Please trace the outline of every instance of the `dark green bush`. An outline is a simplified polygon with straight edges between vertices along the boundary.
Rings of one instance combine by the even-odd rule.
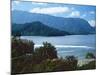
[[[94,58],[95,60],[95,57],[93,53],[88,52],[86,55],[86,59],[89,59]]]
[[[58,58],[57,56],[57,52],[55,47],[50,44],[50,43],[45,42],[44,41],[43,46],[40,47],[35,49],[35,54],[38,62],[40,62],[47,59],[51,59]]]
[[[94,61],[96,60],[92,61],[87,64],[85,64],[78,68],[79,70],[83,70],[94,69],[96,68],[96,61]]]
[[[34,52],[33,48],[34,50],[34,43],[28,40],[24,40],[17,38],[13,38],[11,43],[11,47],[12,51],[11,53],[12,57],[20,56],[24,55],[28,53],[33,53]]]

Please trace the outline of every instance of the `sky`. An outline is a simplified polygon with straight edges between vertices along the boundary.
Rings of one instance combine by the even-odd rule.
[[[46,14],[54,16],[61,17],[70,18],[68,17],[77,18],[82,18],[88,21],[91,26],[94,27],[96,26],[96,7],[94,6],[86,5],[82,5],[68,4],[54,3],[44,3],[40,2],[42,3],[38,2],[32,2],[18,1],[12,1],[12,11],[16,10],[25,11],[32,13],[37,13]]]

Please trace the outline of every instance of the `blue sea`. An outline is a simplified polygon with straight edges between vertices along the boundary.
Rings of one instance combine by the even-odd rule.
[[[73,55],[79,59],[85,59],[86,54],[89,52],[94,53],[92,54],[96,55],[96,35],[94,34],[92,35],[73,35],[59,36],[53,37],[39,36],[21,36],[21,39],[25,39],[33,41],[35,44],[35,48],[43,45],[42,44],[42,43],[47,41],[48,42],[55,46],[59,57],[63,57],[63,58],[70,55]]]

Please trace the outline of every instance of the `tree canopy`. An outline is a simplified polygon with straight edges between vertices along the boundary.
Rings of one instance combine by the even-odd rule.
[[[57,52],[55,47],[49,43],[47,42],[43,42],[43,46],[40,47],[35,49],[35,55],[36,55],[38,59],[43,60],[50,59],[59,58],[57,56]]]

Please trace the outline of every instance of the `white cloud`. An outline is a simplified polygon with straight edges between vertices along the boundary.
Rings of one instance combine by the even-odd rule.
[[[80,12],[78,11],[72,11],[70,15],[68,16],[71,17],[80,17]]]
[[[95,11],[90,11],[90,14],[95,14]]]
[[[48,7],[46,8],[34,8],[29,11],[29,12],[33,13],[37,13],[50,14],[55,14],[62,13],[67,12],[65,13],[70,12],[70,9],[67,7]]]
[[[74,6],[73,8],[72,6],[71,10],[75,10]]]
[[[16,4],[19,4],[21,2],[19,1],[12,1]]]
[[[11,8],[12,11],[15,10],[15,5],[19,5],[21,1],[17,0],[19,1],[12,1],[12,10]]]
[[[47,5],[47,3],[38,3],[32,2],[32,4],[44,5]]]
[[[96,21],[95,20],[91,20],[89,21],[88,21],[91,26],[94,27],[96,26]]]
[[[86,14],[84,14],[80,17],[84,18],[88,15]]]

